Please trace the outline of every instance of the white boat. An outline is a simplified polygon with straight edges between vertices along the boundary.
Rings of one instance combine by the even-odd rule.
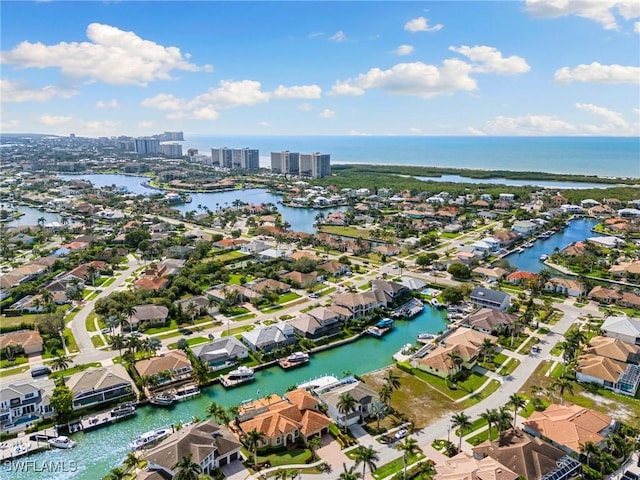
[[[226,375],[221,375],[220,378],[222,385],[226,387],[230,387],[242,384],[248,382],[255,380],[255,374],[254,370],[245,366],[241,366],[234,370],[233,370]]]
[[[544,254],[539,257],[539,259],[542,261],[544,261],[548,259],[550,257],[546,254]]]
[[[299,351],[294,353],[288,357],[279,361],[280,366],[286,369],[291,368],[305,364],[310,361],[309,353]]]
[[[200,390],[198,386],[194,384],[187,384],[175,390],[175,400],[180,401],[186,400],[192,398],[200,394]]]
[[[130,443],[130,447],[135,450],[141,449],[148,445],[152,444],[165,438],[174,432],[172,427],[162,428],[163,429],[154,430],[144,433],[138,436],[134,441]]]
[[[176,396],[171,393],[167,392],[163,392],[152,397],[149,401],[151,404],[159,406],[171,406],[176,400]]]
[[[49,444],[54,447],[64,449],[70,449],[75,446],[75,442],[68,437],[64,436],[57,436],[59,437],[52,438],[48,440]]]
[[[423,340],[430,340],[435,338],[435,335],[428,333],[419,333],[417,337],[418,339]]]
[[[110,413],[111,417],[123,417],[132,415],[136,413],[136,408],[134,405],[126,404],[122,404],[111,410]]]

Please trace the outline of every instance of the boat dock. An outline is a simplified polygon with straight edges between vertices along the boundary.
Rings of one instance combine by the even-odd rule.
[[[82,417],[82,418],[69,423],[68,428],[70,434],[82,431],[88,431],[102,427],[136,415],[136,411],[132,404],[124,404],[126,405],[121,405],[109,411],[98,413],[94,415]]]
[[[418,299],[414,298],[393,310],[391,315],[395,318],[399,318],[412,319],[424,310],[424,305],[422,301]]]
[[[57,434],[54,427],[31,434],[21,434],[16,438],[9,440],[0,443],[0,461],[5,462],[52,448],[48,441],[49,438],[55,438]]]
[[[383,336],[392,330],[392,327],[385,327],[371,326],[366,329],[366,332],[371,335],[377,337],[381,337]]]
[[[231,379],[225,376],[221,376],[220,379],[220,383],[226,388],[230,388],[241,385],[242,384],[252,382],[255,380],[255,377],[240,378],[236,379]]]

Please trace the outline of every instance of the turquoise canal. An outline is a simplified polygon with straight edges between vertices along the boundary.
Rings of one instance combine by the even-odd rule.
[[[599,222],[597,220],[589,218],[579,218],[571,221],[569,225],[561,231],[556,233],[547,239],[540,239],[536,241],[532,247],[526,249],[521,253],[513,253],[505,257],[508,262],[519,270],[537,273],[544,268],[548,268],[539,257],[544,254],[548,255],[552,254],[556,249],[562,250],[573,242],[582,241],[590,237],[598,236],[599,234],[592,232],[592,228]]]
[[[393,363],[392,355],[400,350],[406,343],[414,343],[419,332],[437,333],[447,328],[446,310],[439,310],[426,306],[424,311],[412,320],[395,322],[395,328],[383,338],[376,338],[367,336],[348,344],[311,355],[311,363],[301,368],[285,371],[278,366],[256,371],[256,382],[226,390],[218,384],[204,389],[202,395],[167,409],[149,406],[139,408],[136,416],[113,425],[94,431],[71,435],[78,445],[70,451],[53,450],[30,456],[27,460],[38,462],[57,460],[76,463],[78,469],[74,472],[59,472],[47,477],[51,479],[99,480],[111,469],[119,465],[129,451],[128,444],[139,434],[179,422],[188,422],[193,416],[206,417],[205,409],[212,400],[226,408],[239,404],[243,401],[275,393],[282,394],[291,386],[325,375],[332,375],[340,378],[345,373],[362,374],[380,369]],[[23,480],[41,478],[36,472],[12,472],[11,480]]]

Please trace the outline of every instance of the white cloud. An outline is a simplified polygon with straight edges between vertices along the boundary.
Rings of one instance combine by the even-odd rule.
[[[299,110],[306,112],[307,112],[313,109],[312,108],[311,104],[305,102],[305,103],[300,104],[298,107]]]
[[[74,120],[72,116],[59,116],[53,115],[45,114],[38,117],[38,122],[44,125],[49,126],[57,126],[70,124]]]
[[[525,73],[529,71],[530,67],[524,58],[517,56],[503,57],[502,53],[496,48],[488,46],[475,46],[471,47],[464,45],[460,47],[449,47],[449,50],[456,52],[469,58],[474,63],[474,71],[485,73],[494,73],[507,75]]]
[[[231,108],[241,106],[253,105],[268,102],[270,97],[270,93],[261,91],[261,82],[249,80],[234,81],[222,80],[218,88],[212,88],[207,92],[196,97],[191,103],[200,104],[204,104],[209,103],[214,104],[219,108]]]
[[[149,129],[155,127],[155,122],[151,121],[141,121],[136,125],[140,128],[145,129]]]
[[[194,119],[203,120],[216,120],[219,116],[219,114],[214,107],[210,105],[207,105],[200,108],[198,108],[192,111],[190,117]]]
[[[337,82],[331,92],[336,95],[362,95],[366,89],[379,89],[393,95],[414,95],[426,98],[435,96],[452,94],[458,91],[472,91],[477,89],[476,80],[469,76],[472,70],[472,65],[457,59],[446,59],[440,67],[419,62],[397,64],[389,69],[385,70],[374,68],[349,80]]]
[[[86,31],[89,42],[63,42],[53,45],[24,41],[11,50],[0,53],[0,62],[7,64],[13,64],[20,68],[59,68],[64,76],[102,82],[112,85],[132,85],[145,86],[150,82],[160,80],[172,80],[172,71],[177,70],[194,72],[202,70],[211,71],[211,65],[199,66],[189,62],[189,54],[183,54],[178,47],[166,47],[140,37],[133,32],[124,31],[112,26],[91,22]]]
[[[97,108],[118,108],[119,106],[119,102],[115,99],[113,99],[108,102],[100,101],[97,102],[96,105]]]
[[[119,125],[119,122],[108,120],[103,120],[99,121],[92,121],[82,122],[79,126],[79,132],[88,132],[96,134],[101,135],[114,132],[116,127]]]
[[[40,88],[28,86],[8,79],[0,79],[0,97],[2,102],[7,103],[40,102],[46,102],[56,97],[65,98],[69,98],[78,94],[78,91],[61,89],[54,86],[47,86]]]
[[[322,110],[321,114],[320,112],[320,117],[325,118],[333,118],[336,116],[336,112],[332,110],[327,108],[327,109]]]
[[[259,125],[263,127],[269,127],[272,125],[268,122],[266,121],[263,121],[259,122]]]
[[[631,83],[640,83],[640,67],[630,66],[624,66],[615,64],[611,65],[603,65],[597,62],[594,62],[589,65],[582,64],[572,69],[568,67],[564,67],[556,71],[554,75],[554,81],[558,83],[570,83],[575,81],[595,83],[606,83],[610,84]]]
[[[583,110],[601,117],[609,124],[620,127],[628,128],[629,125],[627,121],[623,118],[621,114],[608,109],[604,107],[598,106],[593,104],[583,103],[576,103],[575,105],[577,109]]]
[[[466,132],[471,135],[478,136],[483,136],[487,134],[482,131],[473,127],[467,127]]]
[[[141,102],[142,106],[164,111],[169,110],[173,111],[182,109],[186,107],[186,100],[175,97],[173,94],[165,94],[161,93],[153,97],[145,99]]]
[[[396,50],[395,51],[396,54],[400,56],[404,56],[409,55],[414,52],[414,47],[411,45],[404,44],[399,46],[398,46]]]
[[[362,132],[361,132],[357,130],[350,130],[347,134],[351,136],[368,136],[372,135],[370,133]]]
[[[529,13],[534,16],[546,18],[556,18],[574,15],[592,20],[599,23],[606,29],[613,29],[617,30],[620,28],[617,22],[616,14],[627,20],[634,18],[640,17],[640,3],[636,0],[581,0],[577,1],[571,0],[526,0],[526,8]]]
[[[324,36],[324,33],[322,32],[312,32],[308,34],[307,37],[312,39],[315,38],[319,37]]]
[[[343,31],[339,30],[341,31],[337,31],[333,36],[329,37],[329,40],[337,42],[343,42],[347,40],[347,36],[346,35]]]
[[[319,86],[315,85],[295,86],[287,87],[280,85],[273,93],[274,97],[279,98],[315,99],[320,98],[322,90]]]
[[[634,31],[636,34],[640,34],[640,22],[635,22],[634,25]]]
[[[410,127],[409,129],[409,133],[414,134],[422,134],[422,129],[415,127]]]
[[[0,131],[7,132],[5,131],[11,130],[18,127],[21,123],[17,120],[13,119],[14,120],[11,120],[0,122]]]
[[[443,24],[438,24],[431,26],[429,26],[427,18],[422,16],[409,20],[404,26],[404,30],[414,33],[417,32],[423,32],[438,31],[443,28]]]

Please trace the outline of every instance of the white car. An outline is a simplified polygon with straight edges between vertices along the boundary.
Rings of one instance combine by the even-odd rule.
[[[404,429],[401,429],[394,434],[394,438],[397,440],[399,440],[403,438],[408,434],[408,430]]]

